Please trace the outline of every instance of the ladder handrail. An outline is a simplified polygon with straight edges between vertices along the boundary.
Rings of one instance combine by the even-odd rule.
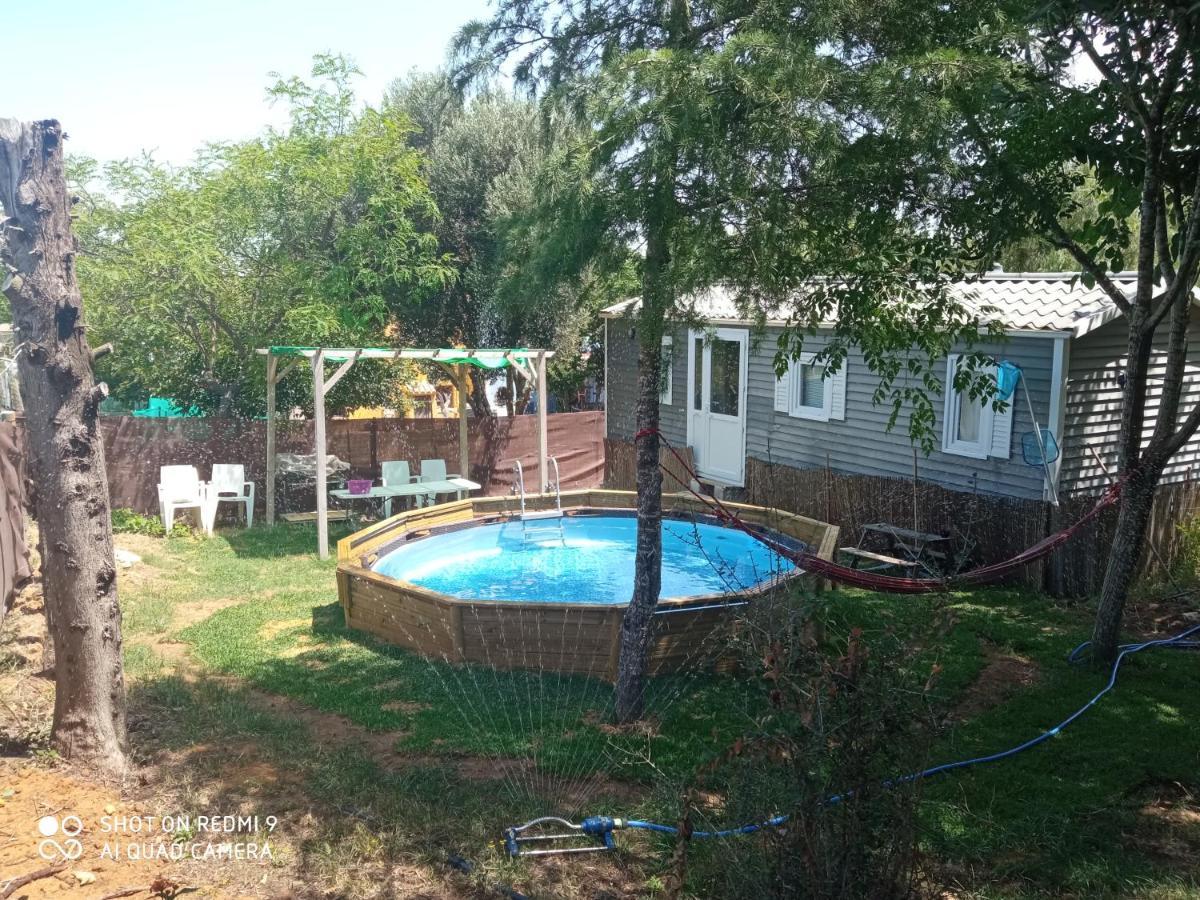
[[[526,512],[525,493],[525,489],[522,464],[519,460],[514,460],[515,479],[513,487],[514,491],[519,494],[520,506],[520,514],[523,520]]]
[[[560,472],[556,457],[550,456],[548,459],[553,468],[554,476],[554,487],[557,511],[562,514],[561,497]]]
[[[529,520],[526,508],[526,498],[523,473],[523,468],[519,460],[514,460],[514,469],[516,474],[514,484],[514,491],[519,493],[520,499],[520,517],[522,525],[522,541],[528,540]],[[553,486],[556,505],[558,532],[559,540],[565,542],[565,536],[562,523],[563,515],[561,503],[560,474],[559,468],[556,458],[548,456],[548,462],[553,468],[554,477]],[[547,492],[550,486],[548,478],[544,486],[546,491],[539,491],[540,496]]]

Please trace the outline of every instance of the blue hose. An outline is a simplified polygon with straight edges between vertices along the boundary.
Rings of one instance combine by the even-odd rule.
[[[1120,668],[1125,658],[1147,649],[1166,647],[1177,649],[1200,649],[1200,641],[1187,639],[1200,631],[1200,623],[1172,637],[1121,645],[1105,686],[1086,703],[1052,728],[1014,747],[989,755],[939,765],[885,781],[882,786],[889,787],[921,780],[942,773],[997,761],[1011,757],[1040,744],[1059,734],[1083,715],[1115,686]],[[790,815],[776,815],[764,821],[718,831],[693,831],[692,838],[722,838],[749,834],[768,828],[786,824]],[[652,831],[669,835],[678,835],[679,831],[677,827],[630,819],[624,823],[626,827]],[[1075,647],[1068,656],[1068,662],[1075,664],[1081,662],[1085,650],[1092,644],[1090,640]],[[853,790],[841,794],[833,795],[825,800],[825,805],[837,804],[854,796]]]

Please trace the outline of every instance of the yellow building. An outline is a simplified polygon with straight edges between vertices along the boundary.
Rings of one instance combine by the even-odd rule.
[[[458,390],[450,379],[438,379],[435,384],[425,377],[421,377],[412,383],[401,387],[402,408],[381,407],[359,407],[348,412],[346,418],[353,419],[390,418],[400,417],[445,419],[457,418],[458,400]]]

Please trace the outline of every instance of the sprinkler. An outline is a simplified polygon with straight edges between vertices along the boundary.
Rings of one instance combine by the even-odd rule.
[[[611,851],[615,849],[613,830],[626,827],[626,820],[604,816],[590,816],[578,824],[557,816],[547,816],[534,819],[522,825],[510,827],[504,831],[504,845],[509,856],[538,856]],[[526,844],[550,845],[536,848],[525,848]],[[557,833],[553,830],[547,830],[547,826],[558,826]]]

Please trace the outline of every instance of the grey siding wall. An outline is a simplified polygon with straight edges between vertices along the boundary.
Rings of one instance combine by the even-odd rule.
[[[874,405],[871,398],[878,381],[858,353],[848,359],[845,420],[822,422],[800,419],[775,412],[773,356],[779,329],[768,328],[763,335],[752,335],[748,369],[747,456],[801,468],[825,467],[826,460],[835,472],[912,478],[913,451],[903,415],[892,433],[885,430],[890,408]],[[1020,436],[1032,430],[1022,387],[1016,398],[1010,457],[982,460],[944,453],[940,450],[943,404],[937,397],[936,450],[929,456],[918,453],[918,471],[920,478],[957,490],[1042,499],[1043,470],[1025,465],[1020,452]],[[609,320],[608,437],[629,441],[635,432],[637,345],[629,336],[629,321]],[[1053,340],[1039,337],[1014,337],[1005,342],[985,345],[981,349],[1020,365],[1032,395],[1035,413],[1044,427],[1047,423]],[[674,334],[673,404],[662,408],[662,428],[672,442],[686,443],[687,363],[686,330]],[[823,342],[819,336],[806,340],[806,349],[817,350]]]
[[[768,461],[805,468],[826,466],[827,453],[830,467],[837,472],[911,478],[913,473],[913,449],[903,412],[892,432],[886,430],[891,407],[874,405],[871,398],[879,380],[869,370],[860,353],[852,353],[847,363],[845,420],[824,422],[797,419],[774,411],[775,377],[772,362],[778,329],[767,329],[766,335],[751,351],[749,366],[749,416],[747,440],[747,455]],[[1020,454],[1020,436],[1032,430],[1022,387],[1015,406],[1010,457],[981,460],[941,452],[942,398],[933,399],[937,414],[934,452],[927,456],[918,451],[917,466],[920,478],[958,490],[1040,499],[1043,491],[1043,471],[1025,465]],[[1053,341],[1038,337],[1012,337],[1007,342],[981,345],[979,349],[1020,365],[1031,392],[1035,413],[1044,426],[1047,417]],[[805,341],[806,350],[817,351],[824,342],[819,335]]]
[[[615,440],[631,441],[636,431],[637,377],[638,347],[636,338],[630,336],[631,321],[627,319],[608,319],[607,371],[608,383],[606,387],[607,409],[607,438]],[[686,331],[673,336],[672,387],[672,404],[660,406],[660,428],[670,441],[680,446],[687,444],[686,421],[687,363]]]
[[[1122,401],[1118,377],[1126,362],[1127,325],[1123,317],[1072,341],[1068,371],[1068,386],[1060,484],[1064,492],[1095,492],[1108,485],[1110,480],[1089,450],[1093,448],[1109,471],[1115,471]],[[1145,437],[1148,441],[1156,420],[1165,366],[1166,327],[1160,328],[1148,376]],[[1189,353],[1181,409],[1186,411],[1200,401],[1200,323],[1194,309],[1189,329]],[[1200,438],[1194,438],[1174,458],[1164,474],[1164,483],[1179,483],[1194,476],[1200,463]]]

